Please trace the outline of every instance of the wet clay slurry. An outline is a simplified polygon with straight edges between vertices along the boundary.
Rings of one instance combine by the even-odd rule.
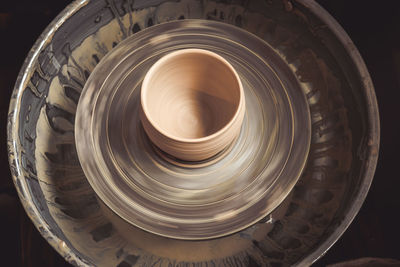
[[[371,182],[377,158],[379,138],[379,125],[376,102],[371,81],[362,60],[351,41],[336,22],[315,1],[303,0],[294,1],[289,11],[281,1],[201,1],[193,0],[172,1],[162,0],[146,1],[140,0],[130,1],[108,0],[104,1],[76,1],[65,10],[49,26],[30,52],[18,78],[10,103],[8,122],[8,147],[11,170],[19,196],[29,216],[47,241],[67,260],[77,266],[272,266],[309,265],[319,257],[339,238],[359,209]],[[122,41],[131,35],[165,22],[184,19],[207,19],[237,26],[253,34],[267,43],[290,68],[289,72],[296,78],[306,96],[312,119],[312,137],[309,157],[304,172],[287,201],[278,206],[279,215],[268,216],[254,225],[231,236],[205,241],[185,242],[186,251],[197,252],[196,257],[188,253],[175,254],[176,246],[171,238],[165,243],[154,243],[144,235],[132,235],[135,240],[130,240],[126,234],[120,234],[105,214],[83,172],[75,150],[74,129],[76,106],[82,89],[94,68],[104,56]],[[143,128],[124,129],[127,137],[137,133],[136,143],[130,144],[126,137],[126,145],[139,145],[139,149],[131,151],[136,160],[143,160],[150,144],[145,141]],[[256,140],[265,133],[259,127],[254,132],[242,131],[242,140]],[[267,90],[257,94],[249,89],[246,99],[252,102],[258,98],[266,99]],[[165,169],[156,158],[158,168],[144,170],[150,174]],[[221,175],[230,173],[238,164],[233,160],[227,169]],[[168,41],[167,36],[159,34],[150,41]],[[260,108],[258,103],[245,108],[251,112]],[[176,171],[162,177],[167,184]],[[135,116],[139,106],[135,101],[131,114]],[[244,117],[244,124],[255,119],[252,115]],[[276,149],[262,144],[259,151]],[[247,65],[234,59],[235,68]],[[183,187],[187,180],[175,177]],[[214,180],[204,177],[207,183],[212,184]],[[257,71],[251,70],[255,78],[259,77]],[[236,154],[237,145],[230,150]],[[121,144],[121,138],[113,137]],[[204,250],[195,250],[204,245]],[[265,84],[260,80],[258,86]],[[265,130],[274,128],[270,125]],[[243,80],[244,85],[250,82]]]

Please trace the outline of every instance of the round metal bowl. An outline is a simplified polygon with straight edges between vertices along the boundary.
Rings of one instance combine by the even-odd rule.
[[[199,1],[195,0],[167,1],[163,0],[137,1],[108,0],[104,1],[76,1],[66,8],[47,28],[32,48],[19,74],[11,100],[8,121],[8,144],[10,167],[18,193],[27,213],[46,240],[67,260],[77,266],[133,266],[137,265],[184,266],[191,264],[201,266],[267,266],[310,265],[325,253],[348,227],[364,201],[374,174],[379,148],[379,127],[378,110],[372,82],[357,49],[343,30],[328,13],[312,0],[284,1],[279,0],[261,1]],[[274,212],[250,227],[235,234],[210,240],[196,241],[176,240],[148,233],[126,224],[105,208],[88,183],[79,164],[75,147],[74,128],[75,113],[81,90],[95,66],[119,42],[142,29],[161,23],[181,19],[207,19],[232,24],[256,35],[266,42],[281,56],[296,77],[307,99],[310,111],[312,132],[310,150],[304,171],[291,193]]]

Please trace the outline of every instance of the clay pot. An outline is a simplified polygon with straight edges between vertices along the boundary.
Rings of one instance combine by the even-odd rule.
[[[245,112],[245,98],[240,78],[232,66],[222,57],[210,51],[199,49],[185,49],[173,52],[163,57],[154,64],[147,73],[144,79],[141,90],[141,120],[145,131],[152,142],[163,151],[179,159],[190,161],[200,161],[212,157],[233,142],[240,132]]]

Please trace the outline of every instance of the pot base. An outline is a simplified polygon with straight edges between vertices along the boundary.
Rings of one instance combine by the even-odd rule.
[[[163,151],[159,148],[156,145],[152,144],[152,148],[153,148],[155,153],[163,160],[176,166],[192,169],[207,167],[216,163],[222,159],[228,154],[229,154],[238,138],[237,136],[229,145],[215,155],[207,159],[200,161],[187,161],[179,159]]]

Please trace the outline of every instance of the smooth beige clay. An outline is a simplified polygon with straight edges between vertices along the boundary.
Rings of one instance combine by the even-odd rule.
[[[182,160],[197,161],[206,159],[216,154],[230,144],[239,133],[245,112],[245,103],[242,85],[236,72],[230,64],[223,58],[215,53],[200,49],[185,49],[168,54],[155,63],[149,70],[144,79],[141,90],[141,118],[144,129],[152,142],[162,150],[171,155]]]

